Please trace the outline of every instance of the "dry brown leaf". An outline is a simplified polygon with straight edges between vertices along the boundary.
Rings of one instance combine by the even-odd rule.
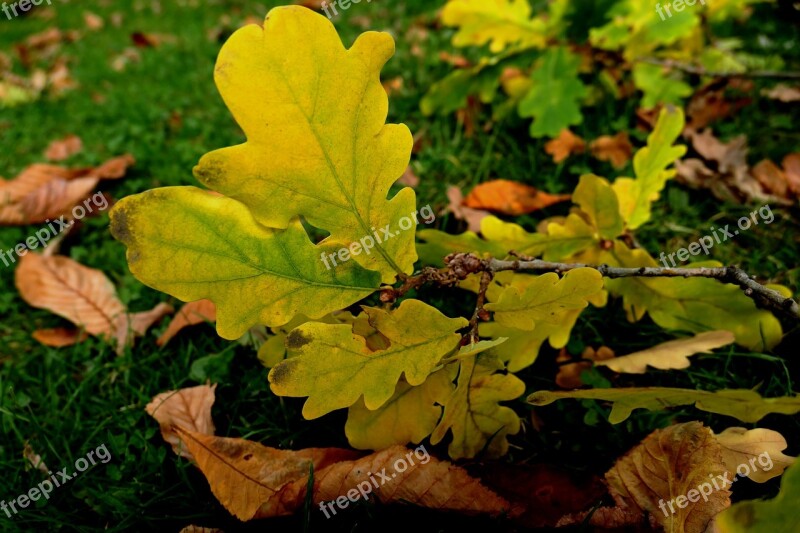
[[[404,88],[404,81],[402,77],[396,77],[385,81],[382,85],[387,94],[387,95],[391,96]]]
[[[593,156],[602,161],[608,161],[616,168],[620,168],[625,166],[631,158],[633,153],[633,147],[628,136],[627,132],[621,132],[613,136],[602,136],[598,138],[590,143],[590,149]]]
[[[558,137],[549,141],[545,145],[545,152],[552,156],[555,163],[560,163],[572,155],[585,152],[586,144],[584,140],[578,136],[574,134],[568,129],[564,129],[560,133]]]
[[[783,166],[787,181],[788,181],[790,190],[796,195],[800,197],[800,153],[787,155],[783,160]]]
[[[410,187],[415,188],[419,185],[419,178],[414,172],[411,166],[408,166],[405,171],[403,175],[397,180],[396,184]]]
[[[764,89],[761,93],[769,98],[783,102],[788,103],[800,101],[800,87],[792,87],[785,84],[779,84],[771,89]]]
[[[610,359],[614,357],[614,352],[606,346],[602,346],[597,350],[587,346],[580,357],[585,361],[573,362],[572,356],[563,348],[557,357],[556,362],[560,364],[558,373],[555,379],[557,385],[565,389],[575,389],[584,386],[580,375],[592,367],[591,361],[602,361]]]
[[[84,22],[88,29],[95,31],[103,28],[104,24],[103,19],[99,16],[86,10],[83,14]]]
[[[173,43],[177,40],[174,36],[170,35],[147,33],[138,31],[131,34],[131,39],[134,45],[140,48],[154,48],[166,43]]]
[[[596,361],[594,366],[606,366],[615,372],[633,374],[642,374],[646,372],[648,366],[661,370],[680,369],[688,368],[691,364],[688,357],[699,353],[708,353],[713,349],[733,343],[736,339],[732,332],[721,330],[701,333],[692,337],[665,342],[648,349],[631,354],[602,361]]]
[[[84,341],[88,338],[88,334],[84,331],[74,328],[54,328],[50,329],[41,329],[33,332],[32,337],[43,345],[59,348],[71,346]]]
[[[698,422],[689,422],[654,431],[618,461],[606,475],[609,490],[619,509],[627,514],[634,513],[642,519],[646,513],[667,531],[674,533],[697,533],[705,531],[708,524],[718,513],[730,506],[729,483],[723,482],[728,471],[722,460],[722,449],[711,431]],[[590,523],[601,526],[593,516]],[[718,483],[715,487],[711,481]]]
[[[730,473],[741,476],[745,469],[740,474],[736,474],[741,465],[746,465],[749,471],[748,478],[759,483],[763,483],[782,474],[784,470],[793,464],[796,458],[787,456],[782,453],[788,446],[785,438],[778,432],[762,428],[749,430],[739,427],[732,427],[715,436],[722,449],[722,460]]]
[[[51,142],[45,153],[45,158],[52,161],[62,161],[80,152],[83,148],[82,140],[77,135],[70,135],[62,139]]]
[[[709,130],[704,130],[701,134],[690,130],[687,134],[695,150],[701,155],[703,159],[687,159],[676,162],[677,176],[679,181],[692,187],[710,189],[715,196],[722,200],[742,203],[751,200],[767,203],[787,204],[787,200],[767,194],[759,182],[751,175],[746,158],[748,150],[746,136],[741,135],[724,144]]]
[[[732,78],[721,78],[713,81],[696,91],[687,105],[687,130],[697,131],[706,127],[716,121],[729,116],[752,103],[752,98],[746,96],[729,98],[725,93],[730,90],[740,93],[750,93],[753,88],[752,80]]]
[[[117,295],[114,286],[101,271],[86,267],[64,256],[45,256],[28,251],[19,260],[19,266],[15,273],[15,281],[21,297],[31,306],[47,310],[68,320],[89,334],[104,338],[116,344],[117,353],[121,353],[125,347],[133,342],[134,335],[142,335],[152,323],[173,310],[167,304],[159,304],[151,311],[129,314]]]
[[[211,415],[211,410],[215,400],[215,389],[217,385],[213,385],[203,385],[160,393],[152,399],[145,408],[146,412],[159,422],[163,439],[171,444],[174,452],[180,456],[193,460],[192,456],[173,428],[177,426],[200,434],[214,436],[215,428]]]
[[[27,441],[24,445],[23,454],[24,458],[28,461],[31,466],[36,469],[45,474],[50,474],[49,469],[42,459],[40,455],[35,452],[32,447]]]
[[[449,186],[446,193],[449,201],[448,210],[458,219],[467,222],[469,231],[479,233],[481,228],[481,222],[485,217],[490,215],[489,211],[465,207],[463,194],[459,188],[455,186]]]
[[[141,53],[136,48],[128,47],[123,52],[112,59],[111,64],[112,69],[118,72],[124,71],[128,64],[141,62]]]
[[[183,306],[171,322],[165,332],[161,335],[157,341],[157,346],[164,346],[179,332],[186,327],[198,324],[210,322],[216,322],[216,309],[214,304],[209,300],[199,300],[197,301],[188,303]]]
[[[190,525],[181,529],[180,533],[224,533],[224,530],[215,528],[210,528],[199,526],[194,525]]]
[[[376,497],[383,503],[409,503],[434,509],[498,515],[510,509],[510,505],[460,468],[430,456],[424,465],[418,461],[424,458],[398,445],[356,460],[356,452],[337,449],[312,449],[297,451],[276,450],[248,440],[207,436],[179,428],[179,433],[206,477],[216,498],[233,514],[242,520],[289,515],[303,507],[305,501],[310,467],[313,462],[314,481],[312,497],[315,506],[350,495],[354,499],[358,494],[359,483],[366,494],[366,485],[371,486],[368,496]],[[390,481],[370,482],[371,476],[384,471]],[[408,467],[402,472],[393,468],[402,459]],[[418,457],[412,466],[407,457]]]
[[[458,55],[454,55],[444,51],[439,52],[439,59],[443,62],[447,63],[456,68],[467,68],[471,66],[471,63],[465,57]]]
[[[571,195],[551,195],[528,185],[508,180],[493,180],[476,186],[469,194],[464,201],[464,205],[471,208],[488,210],[511,216],[517,216],[530,213],[570,199]]]
[[[771,194],[784,198],[788,196],[789,188],[787,179],[782,169],[770,160],[763,160],[752,168],[751,173],[762,186],[765,191]]]

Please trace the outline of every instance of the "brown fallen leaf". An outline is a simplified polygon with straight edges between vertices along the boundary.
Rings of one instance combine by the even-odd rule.
[[[661,370],[680,369],[688,368],[691,364],[688,357],[700,353],[708,353],[712,350],[735,342],[735,336],[730,332],[721,330],[701,333],[692,337],[669,341],[635,353],[605,360],[596,361],[594,366],[606,366],[617,373],[642,374],[646,372],[648,366]]]
[[[726,483],[727,469],[722,460],[722,449],[711,431],[699,422],[689,422],[654,431],[639,444],[619,459],[606,476],[609,491],[617,506],[613,508],[602,508],[588,517],[588,524],[598,527],[634,526],[642,523],[647,516],[653,526],[659,526],[672,533],[702,533],[717,514],[730,506],[730,480]],[[575,525],[587,518],[588,513],[566,516],[558,525]]]
[[[100,180],[119,179],[135,161],[131,155],[127,154],[109,160],[95,168],[84,168],[72,169],[54,165],[34,164],[26,168],[13,180],[0,180],[0,224],[25,225],[58,219],[62,215],[72,220],[72,209],[86,201],[90,192],[95,191]],[[97,198],[93,212],[103,205]]]
[[[452,66],[456,68],[469,68],[471,65],[470,61],[464,57],[459,55],[454,55],[450,53],[442,50],[439,54],[439,59],[443,62],[447,63]]]
[[[135,47],[127,47],[123,52],[112,59],[111,64],[112,69],[118,72],[121,72],[125,70],[129,64],[141,62],[141,54]]]
[[[562,162],[572,155],[583,153],[586,148],[586,143],[582,138],[572,133],[569,129],[563,129],[560,133],[558,137],[548,141],[545,145],[545,151],[553,157],[553,161],[558,164]]]
[[[180,533],[224,533],[224,530],[215,528],[210,528],[194,525],[189,525],[181,529]]]
[[[517,216],[530,213],[570,199],[571,195],[551,195],[528,185],[508,180],[493,180],[476,186],[465,199],[464,205],[471,208],[488,210],[511,216]]]
[[[359,488],[369,497],[375,497],[383,503],[409,503],[428,508],[476,514],[481,513],[497,516],[509,510],[510,505],[460,468],[425,454],[421,457],[400,445],[356,459],[356,452],[338,449],[312,449],[297,451],[276,450],[248,440],[207,436],[177,427],[177,432],[183,439],[208,481],[215,496],[233,514],[242,520],[289,515],[300,510],[305,503],[310,467],[313,462],[314,482],[311,496],[315,506],[345,497],[353,500],[360,495]],[[386,473],[388,480],[370,481],[378,473]],[[402,460],[407,467],[402,471],[393,467]],[[409,457],[418,459],[412,465]]]
[[[155,48],[167,43],[173,43],[177,40],[174,36],[170,35],[147,33],[139,31],[130,34],[131,40],[136,47],[143,48]]]
[[[419,185],[419,178],[414,172],[410,164],[406,169],[403,175],[397,180],[396,184],[401,185],[407,186],[415,188]]]
[[[59,348],[71,346],[82,342],[88,338],[88,334],[84,331],[74,328],[62,328],[43,329],[37,330],[33,332],[32,337],[43,345]]]
[[[769,98],[783,102],[788,103],[800,101],[800,87],[794,87],[781,83],[770,89],[764,89],[761,93]]]
[[[750,94],[754,86],[752,80],[733,78],[719,78],[712,81],[695,92],[687,105],[686,111],[687,117],[686,131],[698,131],[707,127],[714,122],[732,115],[752,103],[753,99],[749,96],[739,96]]]
[[[464,199],[463,194],[459,188],[455,186],[449,186],[446,193],[449,201],[448,210],[458,219],[467,222],[468,230],[479,234],[481,227],[481,221],[492,213],[488,211],[464,206]]]
[[[621,132],[613,136],[602,136],[598,138],[590,143],[590,150],[593,156],[599,160],[609,162],[616,168],[620,168],[625,166],[631,158],[633,153],[633,147],[628,136],[627,132]]]
[[[216,309],[214,304],[209,300],[198,300],[198,301],[187,303],[180,309],[174,318],[170,323],[166,331],[161,335],[157,341],[157,346],[164,346],[179,332],[186,327],[198,324],[212,322],[216,322]]]
[[[161,434],[165,441],[171,444],[174,452],[193,461],[193,457],[174,430],[175,426],[191,430],[199,434],[214,436],[215,428],[211,414],[211,410],[215,400],[215,391],[217,384],[212,385],[203,385],[172,391],[163,392],[155,396],[145,408],[146,412],[158,421],[161,429]]]
[[[42,459],[40,455],[34,451],[34,450],[28,441],[24,443],[23,454],[24,458],[27,460],[30,466],[38,470],[44,474],[50,474],[49,469]]]
[[[796,458],[787,456],[782,453],[788,446],[785,438],[778,432],[762,428],[750,430],[739,427],[732,427],[715,436],[722,449],[722,460],[730,474],[742,476],[736,472],[741,465],[746,465],[749,470],[748,478],[755,482],[763,483],[782,474],[784,470],[793,464]]]
[[[170,306],[159,304],[151,311],[129,314],[119,298],[113,285],[101,271],[84,266],[67,257],[59,256],[45,256],[28,251],[19,260],[19,265],[15,273],[15,282],[22,298],[31,306],[47,310],[68,320],[89,334],[104,338],[116,344],[117,353],[122,353],[125,347],[131,344],[135,335],[142,335],[153,322],[172,310]]]
[[[567,389],[574,389],[579,388],[585,385],[582,381],[581,374],[592,367],[592,361],[598,362],[610,359],[614,357],[614,352],[606,346],[602,346],[596,350],[591,347],[586,347],[581,355],[583,361],[573,362],[573,357],[563,348],[557,357],[556,362],[559,363],[559,370],[555,380],[558,386]]]
[[[384,81],[382,85],[387,94],[387,95],[391,96],[404,88],[404,81],[402,77],[396,77],[391,79]]]
[[[51,142],[44,155],[46,159],[53,161],[62,161],[80,152],[83,148],[82,140],[77,135],[70,135],[62,139]]]
[[[88,29],[95,31],[103,28],[104,24],[103,19],[99,16],[86,10],[83,14],[84,22]]]
[[[775,196],[791,200],[800,197],[800,154],[790,154],[784,158],[783,164],[784,168],[780,167],[770,160],[763,160],[753,167],[751,171],[752,175],[756,178],[766,192]]]
[[[782,162],[787,181],[788,181],[790,190],[797,196],[800,197],[800,153],[793,154],[790,154],[785,157]]]
[[[740,203],[752,200],[767,203],[788,204],[787,200],[768,194],[752,175],[747,162],[747,136],[741,135],[726,143],[719,141],[708,128],[700,133],[692,131],[687,133],[695,150],[703,159],[693,158],[676,161],[677,180],[694,188],[708,188],[716,197],[722,200]]]

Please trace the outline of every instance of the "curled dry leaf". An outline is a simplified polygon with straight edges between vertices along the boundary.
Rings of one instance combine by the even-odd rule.
[[[735,475],[739,466],[747,465],[750,473],[747,477],[755,482],[762,483],[779,476],[790,466],[795,462],[796,458],[788,456],[782,453],[788,446],[785,438],[778,432],[762,428],[749,430],[739,427],[731,427],[716,436],[716,440],[721,445],[723,462],[730,473]]]
[[[192,460],[192,456],[174,429],[177,426],[200,434],[214,436],[215,428],[211,415],[211,409],[214,403],[216,384],[213,385],[203,385],[172,391],[163,392],[154,397],[145,408],[146,412],[158,421],[164,440],[171,444],[176,454]]]
[[[112,283],[101,271],[86,267],[64,256],[45,256],[30,252],[20,257],[19,266],[15,273],[15,282],[22,298],[31,306],[48,310],[68,320],[89,334],[116,342],[117,352],[121,353],[127,345],[131,343],[134,335],[142,335],[153,322],[173,310],[168,306],[160,303],[153,310],[141,313],[128,314],[124,305],[119,299]],[[75,332],[76,339],[81,339],[80,334]]]
[[[58,348],[70,346],[82,342],[88,338],[87,332],[73,328],[53,328],[51,329],[42,329],[34,331],[32,337],[39,342],[44,345]]]
[[[465,206],[462,192],[457,186],[449,186],[446,193],[449,201],[448,208],[457,219],[467,222],[469,231],[479,233],[481,229],[481,221],[486,217],[490,215],[488,211]]]
[[[62,161],[80,152],[83,148],[82,140],[77,135],[70,135],[64,138],[54,141],[50,143],[45,153],[45,158],[52,161]]]
[[[770,89],[764,89],[761,93],[769,98],[786,103],[796,102],[800,101],[800,87],[794,87],[781,83]]]
[[[592,525],[600,527],[616,527],[641,524],[645,516],[670,533],[702,533],[714,517],[730,505],[729,483],[723,481],[727,476],[727,469],[722,460],[722,450],[710,429],[697,422],[689,422],[654,431],[618,461],[606,475],[609,491],[617,505],[612,509],[592,514],[588,521]],[[559,525],[580,524],[587,514],[567,516]]]
[[[414,452],[398,445],[356,460],[356,452],[340,449],[310,449],[298,451],[276,450],[248,440],[207,436],[179,428],[178,432],[209,482],[214,495],[230,512],[242,520],[289,515],[300,509],[305,504],[310,468],[313,463],[314,480],[311,498],[315,506],[351,494],[359,495],[359,486],[368,496],[376,497],[384,503],[409,503],[433,509],[498,515],[510,509],[510,505],[460,468],[429,456],[424,465]],[[409,467],[401,472],[393,466],[402,461]],[[376,473],[383,473],[389,478],[371,482]],[[414,465],[410,464],[409,457],[415,458]]]
[[[157,341],[157,345],[161,346],[165,345],[179,332],[184,328],[190,326],[209,322],[213,323],[216,322],[216,308],[212,301],[203,299],[185,304],[178,312],[174,318],[170,323],[166,331],[161,335]]]
[[[800,196],[800,154],[790,154],[785,157],[783,161],[783,169],[769,160],[763,160],[751,169],[752,174],[767,192],[781,198],[793,199]]]
[[[71,209],[83,201],[94,191],[100,180],[117,179],[125,175],[127,168],[134,163],[133,157],[127,154],[109,160],[95,168],[71,169],[55,165],[35,164],[28,167],[13,180],[0,180],[0,224],[23,225],[54,220],[63,215],[67,218],[72,218]]]
[[[511,216],[517,216],[530,213],[570,199],[571,195],[551,195],[528,185],[508,180],[493,180],[476,186],[465,199],[464,205],[471,208],[488,210]]]
[[[590,143],[590,149],[593,156],[602,161],[608,161],[616,168],[624,167],[630,160],[633,154],[633,146],[630,141],[627,132],[621,132],[613,136],[602,136],[598,138]]]
[[[689,368],[690,364],[688,357],[700,353],[708,353],[712,350],[735,342],[735,336],[730,331],[713,331],[699,334],[693,337],[666,342],[635,353],[606,360],[595,362],[595,366],[606,366],[617,373],[641,374],[645,373],[648,366],[662,370]]]
[[[573,133],[568,129],[563,129],[557,138],[552,139],[545,144],[545,152],[552,156],[555,163],[560,163],[572,155],[585,152],[586,146],[586,142],[581,138]]]

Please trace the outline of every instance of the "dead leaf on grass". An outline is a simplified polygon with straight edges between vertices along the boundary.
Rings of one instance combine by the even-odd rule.
[[[204,300],[186,303],[178,312],[170,323],[166,331],[161,335],[157,341],[157,346],[164,346],[179,332],[186,327],[198,324],[211,322],[212,323],[216,322],[216,309],[214,304],[209,300]]]
[[[564,194],[555,195],[547,193],[528,185],[513,181],[500,179],[491,181],[477,185],[468,195],[464,201],[464,205],[471,208],[487,210],[510,216],[517,216],[533,212],[569,200],[572,196]]]
[[[580,137],[574,134],[569,129],[563,129],[560,133],[558,137],[548,141],[545,145],[545,151],[553,157],[553,161],[558,164],[562,162],[572,155],[583,153],[586,148],[586,142]]]

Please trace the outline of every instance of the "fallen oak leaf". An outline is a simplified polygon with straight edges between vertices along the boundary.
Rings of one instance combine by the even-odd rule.
[[[176,431],[180,434],[208,481],[215,496],[233,514],[243,521],[294,514],[305,504],[309,482],[308,477],[312,463],[314,473],[311,500],[322,508],[325,503],[345,496],[355,498],[359,493],[373,495],[385,504],[404,502],[434,509],[498,515],[509,510],[510,505],[460,468],[427,455],[426,462],[405,447],[397,446],[356,459],[357,452],[339,449],[311,449],[296,451],[275,450],[249,440],[207,436],[177,427]],[[406,470],[394,469],[394,476],[382,480],[381,485],[371,481],[371,474],[387,471],[402,460],[406,463]],[[412,463],[414,455],[420,462]]]
[[[790,466],[795,462],[796,458],[788,456],[782,453],[788,446],[785,438],[779,433],[772,430],[761,428],[750,430],[739,427],[732,427],[715,436],[722,449],[722,460],[729,472],[743,477],[738,468],[742,465],[748,465],[749,470],[748,479],[758,483],[762,483],[779,476]],[[768,460],[768,465],[762,464],[761,457],[765,455]],[[756,458],[758,458],[758,463],[762,468],[756,468]]]
[[[581,374],[592,367],[592,360],[596,364],[605,360],[614,358],[615,354],[611,349],[605,346],[602,346],[596,350],[591,347],[586,347],[581,355],[582,361],[573,362],[572,356],[566,352],[563,348],[557,357],[556,362],[560,364],[558,373],[555,379],[557,385],[565,389],[572,389],[579,388],[585,385],[581,378]]]
[[[62,139],[56,140],[50,143],[44,154],[46,159],[53,161],[61,161],[67,159],[73,155],[80,152],[83,148],[82,140],[77,135],[70,135]]]
[[[590,143],[589,147],[591,152],[594,157],[600,160],[609,162],[616,168],[622,168],[628,163],[633,155],[633,146],[630,141],[627,132],[623,131],[612,137],[607,135],[598,138]]]
[[[135,334],[141,335],[156,319],[171,311],[171,307],[160,304],[149,312],[128,314],[125,306],[119,299],[113,285],[103,272],[85,266],[67,257],[61,256],[46,256],[29,252],[20,258],[20,263],[15,273],[15,282],[21,296],[29,305],[50,311],[68,320],[91,335],[104,338],[116,344],[118,354],[132,341]]]
[[[216,306],[209,300],[204,299],[185,304],[170,323],[167,329],[159,338],[155,343],[159,346],[164,346],[179,332],[186,327],[198,324],[210,322],[216,322]]]
[[[735,342],[735,336],[730,331],[713,331],[699,334],[688,338],[669,341],[632,354],[595,362],[595,366],[605,366],[618,373],[641,374],[645,373],[648,365],[659,370],[681,369],[688,368],[691,364],[688,357],[700,353],[708,353],[712,350]]]
[[[562,162],[572,155],[583,153],[586,148],[586,142],[580,137],[574,134],[568,129],[563,129],[557,138],[552,139],[545,144],[545,151],[553,157],[553,161],[558,164]]]
[[[552,195],[539,190],[531,186],[508,180],[500,180],[491,181],[477,185],[468,195],[464,201],[464,205],[471,208],[488,210],[511,216],[517,216],[530,213],[570,199],[571,195]]]
[[[778,100],[785,103],[788,103],[800,101],[800,87],[794,87],[781,83],[770,89],[762,89],[761,94],[771,99]]]
[[[74,328],[62,328],[43,329],[37,330],[33,332],[32,337],[43,345],[59,348],[75,345],[88,339],[88,334],[82,330]]]
[[[217,384],[212,385],[203,385],[172,391],[163,392],[155,396],[145,407],[145,411],[159,422],[162,436],[164,440],[172,445],[173,451],[178,455],[193,460],[192,455],[184,445],[174,428],[179,427],[192,430],[200,434],[214,436],[215,428],[211,414],[211,409],[215,401],[215,391]]]

